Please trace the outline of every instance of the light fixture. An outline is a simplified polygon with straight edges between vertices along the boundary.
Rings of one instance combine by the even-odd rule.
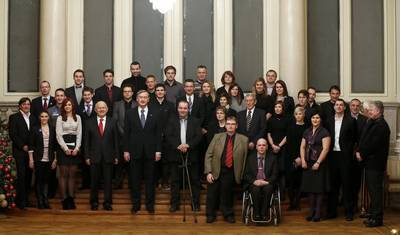
[[[173,6],[176,0],[149,0],[152,4],[153,10],[157,10],[161,13],[164,14],[173,8]]]

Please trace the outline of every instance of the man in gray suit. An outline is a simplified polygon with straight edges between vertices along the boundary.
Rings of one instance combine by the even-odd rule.
[[[124,84],[121,89],[122,89],[122,93],[123,99],[114,103],[113,113],[112,116],[117,122],[117,127],[120,140],[123,136],[124,132],[124,128],[125,114],[127,110],[135,108],[137,105],[136,101],[133,100],[133,88],[131,84]],[[121,189],[123,185],[124,172],[128,172],[127,171],[128,164],[124,161],[120,161],[115,167],[114,185],[116,189]],[[122,154],[122,141],[120,141],[121,144],[120,149]]]

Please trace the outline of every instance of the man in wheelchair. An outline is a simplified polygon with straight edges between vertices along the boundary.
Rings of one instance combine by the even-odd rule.
[[[274,186],[278,177],[278,172],[277,157],[268,148],[267,142],[265,138],[260,138],[257,142],[256,147],[256,151],[253,151],[247,158],[244,176],[243,181],[244,190],[248,190],[251,195],[253,202],[253,211],[254,215],[253,219],[256,221],[265,221],[269,218],[267,218],[272,195],[274,191]]]

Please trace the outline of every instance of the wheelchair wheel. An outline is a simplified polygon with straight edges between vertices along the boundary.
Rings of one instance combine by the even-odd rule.
[[[245,211],[243,215],[243,223],[246,225],[248,225],[250,220],[250,215],[251,217],[250,212],[250,205],[247,205],[245,209],[243,210]]]

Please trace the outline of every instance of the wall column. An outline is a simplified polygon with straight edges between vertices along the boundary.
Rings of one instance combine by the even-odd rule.
[[[53,91],[58,88],[63,88],[66,84],[66,43],[66,0],[42,0],[40,6],[41,4],[40,13],[41,11],[40,20],[40,79],[41,81],[45,80],[50,82]]]
[[[296,97],[299,90],[305,88],[307,83],[307,74],[306,35],[306,25],[307,21],[306,6],[306,0],[280,0],[280,46],[279,44],[280,53],[279,64],[280,72],[277,76],[288,84],[289,95]]]

